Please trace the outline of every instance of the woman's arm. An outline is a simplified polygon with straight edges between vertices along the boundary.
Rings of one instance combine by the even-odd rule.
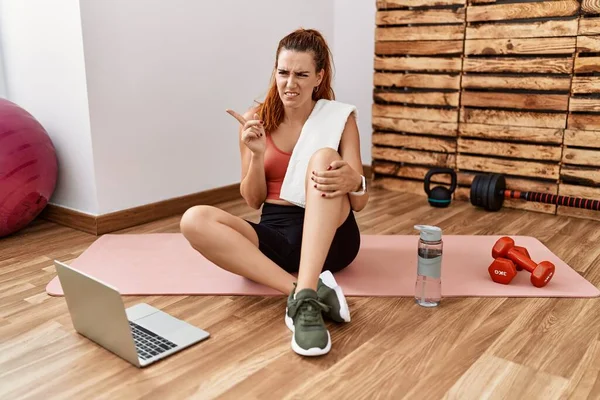
[[[354,114],[351,114],[346,123],[341,139],[339,148],[342,159],[347,162],[350,167],[356,172],[356,188],[352,191],[359,191],[361,188],[362,180],[360,176],[364,174],[362,161],[360,151],[360,140],[358,128]],[[348,194],[351,206],[354,211],[361,211],[366,205],[369,199],[369,194],[365,193],[363,196],[357,196]]]
[[[264,145],[252,151],[241,138],[245,127],[241,126],[239,134],[239,141],[241,156],[242,171],[240,189],[240,193],[249,206],[255,209],[259,209],[266,199],[267,193],[267,189],[264,165]],[[250,109],[243,116],[246,121],[254,120],[254,115],[255,109]],[[261,141],[265,140],[264,136]]]

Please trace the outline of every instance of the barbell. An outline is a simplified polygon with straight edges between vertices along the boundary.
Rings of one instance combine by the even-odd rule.
[[[519,199],[527,201],[571,207],[591,210],[600,211],[600,200],[572,197],[529,191],[525,191],[511,190],[506,188],[506,182],[504,176],[500,174],[489,174],[485,175],[476,175],[472,182],[470,192],[470,201],[472,205],[482,207],[486,210],[491,211],[497,211],[502,207],[504,199]]]

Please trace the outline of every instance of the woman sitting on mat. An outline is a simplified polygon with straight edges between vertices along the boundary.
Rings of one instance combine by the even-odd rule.
[[[252,208],[259,209],[262,205],[262,216],[258,224],[240,218],[215,207],[202,205],[193,207],[186,211],[181,220],[181,231],[193,248],[221,268],[277,290],[288,295],[285,322],[293,332],[292,349],[300,355],[324,355],[331,349],[331,339],[324,323],[322,314],[338,322],[350,321],[350,313],[342,291],[335,281],[331,272],[340,271],[354,260],[360,248],[360,235],[353,211],[362,211],[368,200],[363,173],[358,130],[352,106],[336,102],[331,86],[332,63],[327,43],[319,31],[299,29],[286,36],[279,42],[273,79],[265,101],[242,115],[226,110],[240,122],[240,148],[242,164],[241,195]],[[310,154],[300,153],[322,142],[321,138],[333,138],[335,147],[316,147]],[[287,184],[292,195],[286,200],[281,199]],[[294,170],[297,177],[285,177]]]

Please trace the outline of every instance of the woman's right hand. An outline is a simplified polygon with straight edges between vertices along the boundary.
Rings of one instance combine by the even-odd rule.
[[[246,146],[256,155],[264,154],[266,147],[266,134],[264,130],[263,123],[257,113],[254,114],[254,119],[250,120],[246,120],[243,116],[232,110],[228,109],[226,111],[242,124],[242,130],[241,139]]]

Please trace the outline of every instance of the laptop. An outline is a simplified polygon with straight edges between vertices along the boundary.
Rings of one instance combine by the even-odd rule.
[[[55,265],[75,330],[84,336],[139,368],[144,367],[184,349],[209,337],[209,333],[172,316],[145,303],[140,303],[126,309],[117,289],[67,265],[54,259]]]

